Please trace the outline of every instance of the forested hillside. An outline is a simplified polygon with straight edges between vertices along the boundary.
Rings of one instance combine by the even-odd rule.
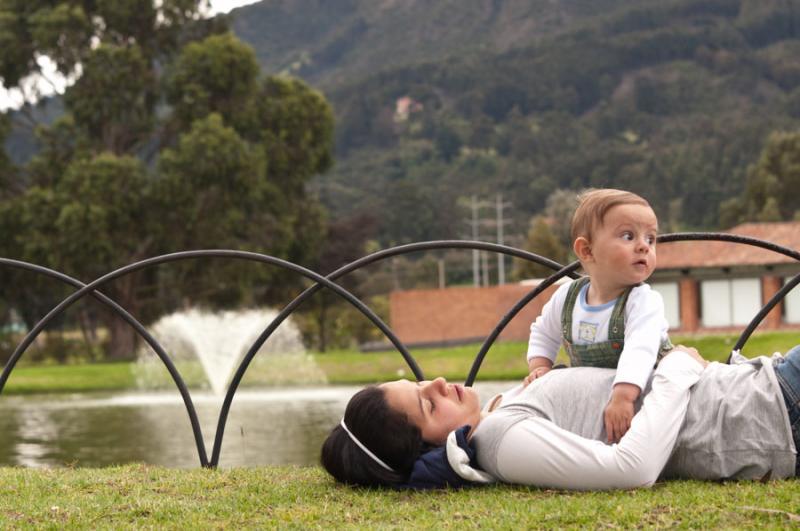
[[[254,46],[265,69],[290,72],[305,78],[326,92],[336,112],[336,166],[314,184],[334,219],[365,211],[376,217],[376,237],[382,244],[465,235],[463,199],[473,194],[489,199],[498,191],[512,200],[517,233],[525,232],[528,219],[542,209],[549,194],[556,189],[611,185],[641,192],[654,203],[665,229],[712,228],[738,220],[730,215],[720,221],[720,203],[744,193],[748,166],[756,162],[770,132],[800,130],[800,2],[763,0],[473,1],[268,0],[234,12],[234,29]],[[408,108],[398,114],[398,99],[405,97]]]
[[[507,213],[515,219],[507,233],[522,235],[554,190],[611,185],[640,192],[653,202],[666,230],[720,228],[740,220],[741,212],[732,209],[720,216],[720,204],[745,192],[749,166],[756,162],[770,132],[800,130],[800,0],[266,0],[231,12],[234,33],[253,46],[264,72],[296,75],[324,92],[336,112],[335,166],[312,183],[333,220],[358,220],[381,245],[433,238],[462,237],[467,234],[465,200],[474,194],[488,200],[501,193],[514,204]],[[33,151],[31,128],[18,126],[5,145],[13,161],[25,161]],[[62,108],[48,104],[46,123]]]

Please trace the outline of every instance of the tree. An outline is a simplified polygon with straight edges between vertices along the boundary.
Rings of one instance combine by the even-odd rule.
[[[569,255],[568,251],[558,240],[546,218],[542,216],[535,216],[531,220],[524,249],[539,255],[553,260],[565,265]],[[529,278],[544,278],[555,272],[551,268],[532,262],[515,259],[513,273],[513,277],[518,280]]]
[[[743,221],[773,221],[794,219],[800,212],[800,197],[795,193],[800,187],[800,132],[777,132],[770,135],[757,162],[748,168],[746,189],[742,197],[729,200],[722,204],[720,211],[721,220],[731,224]]]
[[[557,189],[551,193],[547,200],[545,210],[545,215],[551,222],[550,228],[562,247],[566,249],[572,249],[571,224],[572,217],[577,205],[578,191],[566,189]]]
[[[13,179],[14,173],[14,167],[3,149],[0,153],[0,198],[2,198],[7,192]],[[10,129],[10,121],[6,115],[0,114],[0,145],[3,145]]]
[[[210,22],[199,20],[204,0],[101,0],[97,2],[8,1],[0,3],[0,40],[14,49],[0,57],[0,75],[8,87],[19,83],[26,74],[37,71],[36,54],[50,54],[62,74],[78,76],[74,84],[64,91],[65,114],[51,126],[38,129],[41,151],[23,170],[30,187],[0,202],[0,228],[14,231],[2,244],[1,253],[40,263],[88,281],[120,266],[155,254],[194,248],[241,248],[296,260],[313,256],[323,227],[319,204],[305,193],[305,182],[331,165],[333,114],[323,96],[296,79],[260,77],[254,51],[226,31],[221,18]],[[265,303],[268,296],[300,283],[233,260],[219,264],[182,263],[171,269],[128,276],[103,289],[135,315],[145,297],[157,297],[160,311],[171,310],[182,300],[220,306]],[[132,330],[109,319],[104,322],[111,333],[109,354],[113,357],[131,356],[135,337]],[[278,289],[264,288],[279,278]]]
[[[377,220],[373,215],[362,212],[329,223],[327,229],[316,264],[316,270],[323,274],[328,274],[345,265],[365,255],[367,241],[373,237],[377,230]],[[310,316],[310,322],[305,322],[304,334],[317,349],[324,353],[332,345],[334,336],[349,336],[350,340],[356,339],[356,334],[337,334],[332,324],[341,322],[343,315],[350,313],[353,308],[340,297],[326,289],[314,295],[313,299],[307,302],[305,314]],[[335,281],[346,289],[359,295],[360,276],[365,272],[357,270]],[[336,346],[350,347],[350,343]]]

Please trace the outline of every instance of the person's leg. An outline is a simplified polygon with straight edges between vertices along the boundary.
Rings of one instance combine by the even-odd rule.
[[[789,351],[780,362],[775,365],[775,372],[780,385],[788,413],[796,448],[800,451],[800,344]],[[800,477],[800,457],[797,459],[795,475]]]

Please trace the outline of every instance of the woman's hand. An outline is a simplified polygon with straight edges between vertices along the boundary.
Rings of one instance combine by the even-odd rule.
[[[709,362],[702,357],[699,353],[697,349],[681,345],[677,345],[666,355],[668,355],[676,351],[682,351],[688,354],[704,367],[707,367]]]

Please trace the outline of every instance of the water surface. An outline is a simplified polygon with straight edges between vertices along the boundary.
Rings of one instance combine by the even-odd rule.
[[[0,466],[52,467],[69,466],[98,467],[137,462],[183,468],[200,466],[195,443],[186,409],[177,391],[166,392],[16,396],[0,396]],[[347,402],[360,386],[322,386],[310,388],[285,388],[257,390],[242,389],[236,393],[227,422],[220,460],[220,467],[251,466],[274,464],[317,465],[321,444],[328,432],[340,420]],[[197,391],[192,396],[210,457],[222,397]],[[476,386],[483,401],[495,393],[511,386],[512,382],[479,382]]]

